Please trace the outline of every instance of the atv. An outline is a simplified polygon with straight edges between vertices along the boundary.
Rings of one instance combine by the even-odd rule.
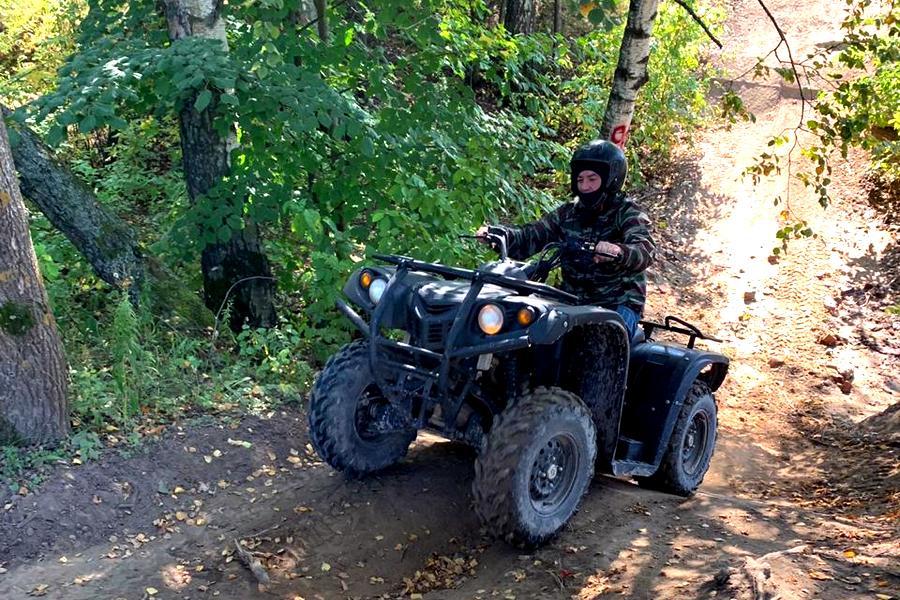
[[[403,458],[420,429],[472,446],[477,452],[473,490],[475,510],[490,533],[520,547],[535,547],[557,534],[575,512],[595,473],[634,477],[640,485],[687,497],[698,488],[708,468],[716,441],[717,411],[713,393],[725,379],[729,361],[724,355],[694,348],[696,339],[715,340],[692,325],[669,315],[662,323],[643,321],[631,340],[618,313],[593,305],[580,305],[578,297],[545,283],[552,270],[565,258],[593,259],[593,244],[575,239],[549,245],[533,263],[508,260],[503,229],[488,228],[487,238],[501,258],[473,270],[430,263],[399,255],[375,255],[384,266],[366,266],[353,273],[343,290],[350,303],[338,300],[337,307],[363,335],[329,358],[311,390],[309,410],[310,439],[319,456],[337,470],[360,474],[382,470]],[[688,336],[686,345],[653,340],[660,330]]]

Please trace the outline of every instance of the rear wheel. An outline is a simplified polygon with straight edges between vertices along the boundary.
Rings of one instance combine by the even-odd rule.
[[[592,479],[596,450],[596,435],[590,412],[575,394],[556,388],[538,388],[498,417],[488,435],[486,447],[476,460],[473,487],[476,512],[491,534],[517,546],[532,547],[541,544],[557,533],[574,514]]]
[[[309,413],[310,439],[318,454],[335,469],[360,473],[368,473],[383,469],[399,461],[406,453],[417,432],[413,429],[403,427],[403,419],[381,392],[372,376],[368,358],[369,347],[367,342],[354,342],[345,346],[328,361],[316,381],[310,394]]]
[[[713,395],[705,383],[695,382],[688,394],[674,429],[666,452],[656,473],[649,477],[640,477],[636,479],[641,486],[683,496],[690,496],[702,482],[708,469],[715,447],[717,428],[717,409]]]

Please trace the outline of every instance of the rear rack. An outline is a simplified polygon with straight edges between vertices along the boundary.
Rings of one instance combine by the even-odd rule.
[[[695,326],[679,318],[670,315],[665,317],[664,323],[660,323],[642,320],[638,322],[643,326],[646,337],[650,338],[654,330],[662,330],[689,336],[689,340],[687,346],[691,350],[694,346],[696,339],[703,339],[722,343],[720,339],[707,335],[702,332]],[[673,322],[684,327],[678,327],[672,324]]]

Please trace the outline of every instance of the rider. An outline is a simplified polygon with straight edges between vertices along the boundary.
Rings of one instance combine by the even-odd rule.
[[[646,293],[646,270],[654,258],[655,246],[649,232],[649,217],[621,191],[627,173],[627,163],[623,151],[609,140],[593,140],[577,149],[571,160],[571,190],[576,199],[562,205],[539,220],[516,228],[501,227],[506,236],[509,257],[523,260],[541,251],[547,244],[573,238],[590,241],[595,247],[593,261],[580,260],[577,254],[564,254],[562,258],[562,288],[577,295],[585,303],[598,305],[614,310],[621,315],[633,338],[645,303]],[[482,238],[487,232],[487,227],[481,227],[476,234]]]

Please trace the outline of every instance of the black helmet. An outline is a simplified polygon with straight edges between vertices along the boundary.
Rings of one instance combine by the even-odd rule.
[[[600,191],[608,195],[614,195],[620,191],[624,183],[627,173],[627,163],[624,153],[621,148],[610,141],[606,140],[595,139],[579,147],[574,153],[570,162],[571,176],[571,187],[573,195],[579,195],[577,187],[577,177],[580,172],[587,170],[596,172],[602,179]]]

